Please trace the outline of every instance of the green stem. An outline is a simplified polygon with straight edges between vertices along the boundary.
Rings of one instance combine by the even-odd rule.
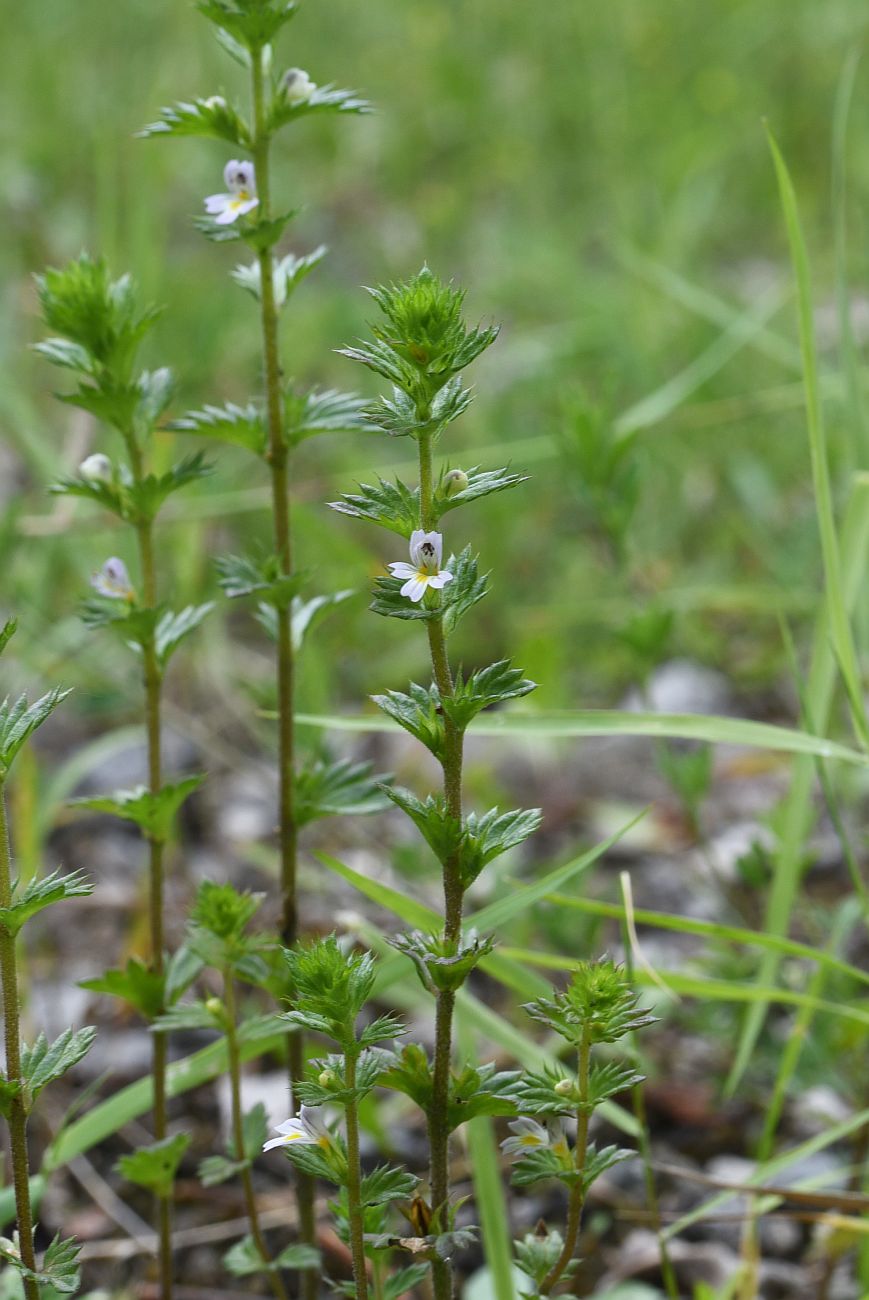
[[[10,1135],[12,1168],[21,1261],[29,1270],[36,1271],[33,1237],[33,1220],[29,1184],[29,1169],[26,1136],[27,1111],[25,1082],[22,1077],[20,1047],[19,1003],[15,940],[4,928],[0,927],[0,978],[2,985],[6,1063],[6,1077],[9,1082],[20,1081],[21,1091],[11,1102],[8,1122]],[[12,901],[12,866],[6,812],[4,783],[0,781],[0,907],[8,908]],[[33,1280],[23,1279],[25,1300],[39,1300],[39,1288]]]
[[[557,1260],[541,1284],[540,1290],[543,1295],[549,1295],[564,1273],[575,1254],[585,1196],[582,1177],[587,1157],[588,1141],[589,1111],[588,1107],[591,1040],[590,1032],[586,1026],[579,1046],[578,1065],[579,1103],[577,1107],[577,1131],[574,1158],[575,1170],[579,1176],[571,1188],[568,1206],[568,1216],[563,1248]]]
[[[368,1300],[368,1287],[366,1261],[364,1249],[364,1220],[361,1199],[361,1176],[358,1105],[355,1095],[357,1055],[355,1049],[345,1051],[345,1086],[350,1096],[345,1109],[347,1142],[348,1178],[347,1184],[350,1240],[356,1295],[356,1300]]]
[[[297,827],[294,804],[294,681],[295,671],[290,608],[278,606],[276,671],[278,703],[279,779],[279,843],[282,904],[282,943],[289,948],[295,944],[299,934],[297,885]],[[282,574],[291,574],[293,565],[288,476],[288,451],[284,435],[284,419],[278,341],[278,315],[275,299],[271,251],[263,249],[258,255],[264,371],[268,436],[267,460],[270,470],[275,549]],[[265,120],[265,81],[262,50],[253,54],[251,79],[254,133],[253,156],[261,221],[268,221],[271,214],[270,139]],[[296,1186],[301,1241],[315,1247],[314,1179],[297,1170]],[[289,1069],[292,1091],[304,1073],[304,1041],[298,1030],[289,1040]],[[317,1271],[307,1270],[302,1277],[303,1300],[315,1300],[318,1289]]]
[[[252,1176],[245,1149],[241,1086],[241,1062],[237,1031],[237,1010],[234,981],[231,970],[227,969],[223,971],[228,1065],[231,1093],[233,1140],[235,1159],[242,1164],[241,1179],[252,1239],[265,1266],[271,1288],[277,1300],[287,1300],[287,1293],[279,1274],[270,1268],[271,1259],[261,1227]]]
[[[442,989],[436,997],[436,1020],[431,1103],[428,1115],[430,1150],[430,1180],[432,1209],[439,1218],[441,1230],[446,1231],[450,1189],[448,1112],[453,1018],[456,992]],[[450,817],[462,820],[462,800],[463,732],[444,714],[445,743],[442,764],[445,805]],[[456,855],[443,863],[444,915],[444,940],[458,945],[461,935],[464,890]],[[436,617],[426,622],[434,681],[442,700],[453,694],[453,680],[449,664],[442,618]],[[422,528],[429,531],[434,527],[432,448],[430,434],[419,438],[420,518]],[[450,1300],[454,1282],[451,1266],[445,1261],[437,1260],[431,1265],[435,1300]]]
[[[161,717],[162,675],[152,629],[143,645],[143,678],[149,791],[154,795],[160,794],[162,782]],[[165,888],[164,839],[149,835],[149,900],[150,970],[160,977],[164,972],[164,892]],[[165,1032],[152,1034],[153,1124],[155,1139],[161,1142],[167,1135],[167,1087],[168,1041]],[[154,610],[157,605],[157,592],[152,519],[144,518],[137,523],[136,529],[142,580],[142,604],[145,609]],[[171,1205],[169,1197],[160,1197],[158,1207],[159,1266],[162,1300],[171,1300],[173,1285],[173,1266],[171,1232]],[[127,440],[134,480],[139,484],[144,474],[142,455],[134,433],[129,433]]]

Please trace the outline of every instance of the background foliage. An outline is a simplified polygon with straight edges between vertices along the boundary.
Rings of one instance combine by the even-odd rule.
[[[277,194],[305,209],[291,236],[295,252],[308,252],[325,237],[332,254],[302,290],[284,326],[298,376],[326,384],[354,382],[333,350],[363,333],[369,307],[357,286],[406,274],[424,260],[470,287],[469,311],[504,322],[504,332],[474,376],[481,393],[464,425],[476,461],[530,463],[537,480],[520,501],[493,498],[477,518],[492,530],[479,549],[499,553],[498,578],[484,617],[494,647],[509,645],[530,676],[543,683],[539,705],[606,703],[637,670],[633,652],[613,645],[612,632],[652,598],[676,609],[673,648],[727,664],[748,689],[775,678],[782,665],[774,612],[808,610],[817,586],[818,561],[783,236],[761,118],[768,117],[794,174],[818,279],[824,361],[835,361],[830,137],[837,79],[868,21],[854,0],[830,0],[821,23],[810,0],[729,0],[708,12],[685,0],[626,0],[604,7],[554,0],[543,6],[331,2],[308,6],[293,25],[288,51],[315,78],[358,87],[377,104],[378,114],[343,126],[310,121],[280,146]],[[60,525],[72,507],[47,500],[44,486],[78,462],[88,436],[81,418],[50,403],[48,368],[24,346],[38,336],[31,272],[88,248],[105,252],[116,273],[132,265],[148,296],[168,307],[152,344],[180,373],[177,413],[208,398],[240,399],[257,371],[257,337],[252,315],[189,222],[218,183],[227,152],[218,142],[167,147],[130,138],[163,103],[215,87],[245,93],[191,6],[171,0],[15,6],[3,0],[14,49],[5,73],[2,155],[6,208],[0,270],[5,299],[0,328],[0,431],[16,457],[4,462],[4,598],[22,614],[18,653],[44,675],[73,652],[90,671],[89,689],[76,692],[80,711],[115,707],[118,682],[71,612],[69,599],[113,544],[87,508],[71,509],[76,548]],[[213,593],[212,554],[265,534],[264,489],[241,451],[222,455],[219,472],[180,507],[168,536],[181,600]],[[395,448],[361,437],[312,446],[303,463],[300,562],[317,567],[323,589],[343,587],[369,537],[333,518],[325,529],[323,499],[350,471],[369,482]],[[377,671],[344,649],[376,635],[359,597],[324,635],[328,653],[309,664],[301,704],[356,697],[414,668],[415,638],[385,638]],[[578,418],[608,431],[644,423],[629,449],[638,499],[622,567],[595,524],[576,436]],[[858,291],[865,268],[861,199],[867,183],[865,80],[858,71],[848,150],[851,281]],[[206,672],[232,684],[239,664],[216,634]],[[732,347],[733,320],[748,312],[767,316],[766,332]],[[835,419],[830,434],[840,464],[852,454]],[[450,545],[460,550],[465,524],[460,511],[450,522]],[[332,656],[338,681],[323,678]]]

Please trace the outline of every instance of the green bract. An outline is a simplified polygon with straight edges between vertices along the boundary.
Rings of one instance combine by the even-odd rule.
[[[454,384],[443,394],[444,388],[497,338],[499,328],[467,329],[461,314],[465,293],[439,281],[426,266],[406,283],[368,290],[386,318],[386,324],[372,324],[375,342],[341,350],[343,355],[362,363],[391,381],[411,402],[405,402],[398,393],[392,403],[383,402],[374,411],[374,419],[389,432],[414,436],[437,432],[461,414],[471,397]],[[441,393],[441,405],[432,405]]]
[[[595,962],[579,962],[572,974],[567,989],[548,998],[539,998],[524,1007],[532,1017],[548,1026],[577,1047],[585,1035],[591,1043],[614,1043],[629,1033],[654,1023],[656,1018],[638,1006],[639,998],[630,985],[623,969],[605,957]]]

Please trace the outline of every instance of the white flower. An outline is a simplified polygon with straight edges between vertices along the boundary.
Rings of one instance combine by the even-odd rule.
[[[452,573],[441,569],[443,539],[441,533],[416,530],[411,535],[409,547],[411,562],[392,562],[388,566],[392,576],[406,580],[399,593],[417,604],[421,600],[427,588],[442,589],[453,577]]]
[[[293,67],[287,70],[284,74],[281,84],[284,95],[291,103],[302,103],[308,100],[316,89],[316,85],[310,78],[305,70]]]
[[[110,459],[104,453],[94,453],[86,458],[78,467],[80,477],[94,483],[111,481],[113,475],[113,468]]]
[[[255,170],[252,162],[232,160],[224,168],[224,180],[229,192],[209,196],[204,200],[206,212],[213,217],[216,224],[221,225],[231,224],[240,216],[249,212],[258,205],[259,201],[256,194]]]
[[[92,575],[91,582],[92,587],[102,596],[118,599],[133,600],[135,594],[124,562],[119,557],[112,557],[107,560],[99,571]]]
[[[263,1147],[263,1151],[292,1144],[330,1146],[332,1142],[332,1136],[322,1117],[322,1108],[302,1105],[298,1117],[289,1119],[276,1127],[274,1131],[281,1135],[266,1142]]]
[[[567,1141],[563,1123],[559,1118],[547,1119],[545,1127],[531,1118],[520,1118],[509,1123],[508,1127],[514,1135],[502,1141],[500,1145],[505,1154],[521,1156],[530,1150],[545,1148],[550,1148],[559,1155],[568,1155]]]

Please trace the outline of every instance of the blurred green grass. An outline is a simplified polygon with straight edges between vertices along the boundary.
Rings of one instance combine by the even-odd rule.
[[[493,574],[493,595],[458,640],[468,663],[510,651],[544,686],[541,705],[609,704],[636,671],[629,652],[614,645],[611,633],[651,600],[676,606],[674,649],[723,667],[749,693],[785,673],[774,613],[784,607],[797,622],[813,608],[820,567],[798,373],[789,362],[795,333],[784,240],[762,123],[769,119],[794,174],[818,280],[823,370],[836,371],[830,144],[836,86],[848,54],[861,43],[869,16],[856,0],[793,0],[727,0],[711,8],[686,0],[620,0],[603,7],[562,0],[526,5],[308,0],[280,48],[282,61],[306,67],[314,79],[358,87],[376,103],[374,117],[302,124],[279,146],[279,197],[304,209],[289,236],[297,251],[327,241],[332,256],[299,293],[283,325],[286,368],[305,381],[352,386],[359,378],[332,350],[364,331],[368,305],[359,285],[403,276],[424,261],[467,286],[470,313],[504,322],[503,337],[473,375],[479,398],[443,450],[453,462],[513,460],[533,481],[451,521],[451,545],[473,540]],[[39,336],[31,273],[88,248],[134,274],[165,310],[153,362],[170,362],[179,376],[178,407],[244,397],[258,385],[258,335],[252,306],[227,278],[235,253],[203,242],[190,225],[204,195],[215,189],[228,151],[215,141],[137,141],[132,134],[166,102],[216,91],[243,96],[240,72],[214,44],[208,26],[184,0],[48,0],[23,8],[2,0],[0,11],[13,38],[3,81],[1,144],[6,201],[5,239],[0,244],[0,438],[14,446],[27,472],[3,516],[4,599],[23,619],[19,651],[33,676],[56,676],[75,655],[81,710],[115,709],[127,688],[122,663],[77,625],[73,605],[92,568],[122,543],[86,509],[74,512],[71,534],[54,526],[45,487],[88,447],[89,430],[49,395],[56,377],[26,347]],[[421,669],[419,640],[365,614],[364,585],[389,555],[372,529],[328,514],[321,503],[362,477],[409,462],[408,448],[385,439],[341,439],[304,449],[298,460],[298,552],[322,590],[358,585],[361,597],[324,628],[303,680],[303,705],[336,707]],[[615,420],[706,357],[695,378],[636,439],[640,494],[625,563],[618,566],[594,537],[565,444],[571,401],[600,402]],[[255,465],[219,449],[217,473],[164,528],[163,546],[175,601],[213,590],[212,555],[269,536]],[[850,284],[866,310],[867,77],[858,69],[847,147]],[[657,266],[742,313],[779,285],[766,336],[714,357],[728,312],[708,320]],[[247,652],[216,632],[199,666],[179,667],[175,689],[204,693],[251,670]],[[851,463],[840,385],[833,379],[828,399],[832,448],[841,471]],[[257,636],[234,609],[232,636]]]

